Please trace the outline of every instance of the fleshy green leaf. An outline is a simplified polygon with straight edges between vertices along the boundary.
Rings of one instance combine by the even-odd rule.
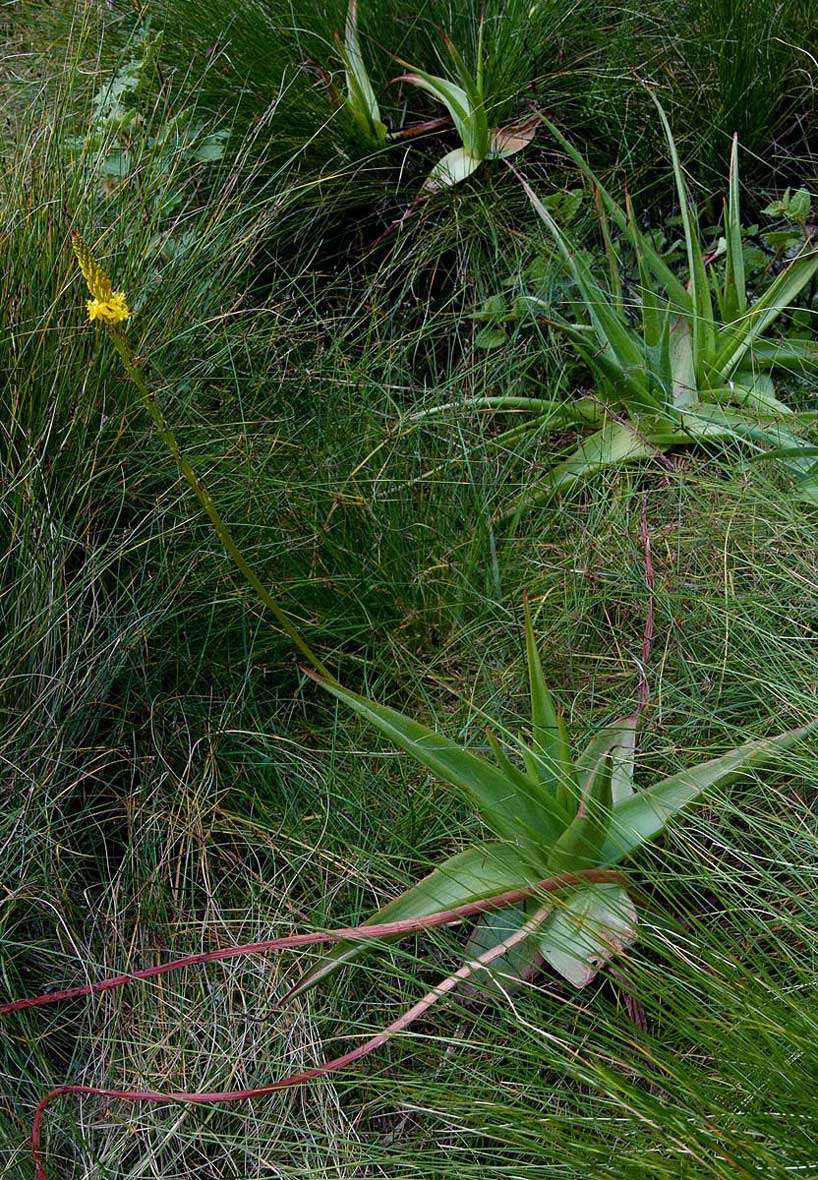
[[[430,74],[413,67],[410,72],[401,75],[393,81],[405,81],[429,93],[445,106],[449,113],[461,138],[463,148],[467,154],[477,159],[478,164],[487,155],[489,144],[488,129],[485,112],[481,106],[475,106],[466,90],[448,79]]]
[[[669,357],[672,385],[672,403],[675,408],[682,408],[694,404],[698,398],[696,374],[689,320],[684,317],[676,315],[670,325],[669,340]]]
[[[547,862],[548,872],[554,874],[592,867],[600,863],[600,852],[610,820],[612,805],[612,779],[613,759],[607,754],[590,777],[574,818],[553,846]]]
[[[701,380],[712,357],[715,345],[715,327],[710,288],[705,270],[697,220],[690,203],[674,139],[664,110],[656,97],[652,96],[660,117],[669,147],[673,171],[678,193],[689,269],[689,280],[693,307],[692,330],[692,348],[696,375]]]
[[[718,347],[713,368],[722,378],[729,377],[740,364],[756,341],[781,314],[790,307],[799,294],[818,272],[818,250],[813,250],[797,257],[776,277],[768,289],[755,300],[738,323],[728,327],[719,333]]]
[[[367,920],[366,924],[371,925],[427,916],[517,888],[522,888],[537,882],[542,871],[528,865],[516,850],[502,843],[484,843],[469,848],[451,857],[416,884],[389,903]],[[374,942],[357,940],[340,943],[323,957],[320,965],[303,977],[287,995],[288,999],[312,986],[342,965],[359,957],[374,948]]]
[[[480,993],[493,992],[501,995],[518,989],[521,983],[529,979],[543,961],[534,937],[515,945],[505,954],[494,960],[489,971],[482,971],[475,982]],[[480,917],[465,948],[464,957],[466,961],[472,960],[515,934],[532,917],[538,902],[530,902],[492,911]]]
[[[553,801],[545,788],[531,781],[524,787],[515,779],[511,779],[485,759],[397,711],[312,674],[320,685],[350,707],[370,724],[437,777],[455,787],[477,807],[487,825],[498,835],[510,841],[529,856],[541,861],[562,826],[555,813]]]
[[[679,310],[691,310],[691,299],[683,284],[652,246],[648,239],[639,233],[637,226],[630,224],[625,212],[608,191],[579,152],[551,121],[543,116],[543,121],[553,136],[598,191],[607,211],[611,218],[632,244],[636,246],[636,238],[641,239],[641,247],[647,264]]]
[[[710,787],[729,782],[744,770],[763,764],[780,752],[789,748],[818,727],[818,718],[809,723],[773,737],[749,742],[719,757],[675,774],[632,796],[613,810],[610,825],[600,851],[599,864],[615,864],[660,833],[669,821]]]
[[[586,793],[607,755],[612,759],[611,783],[612,802],[615,806],[633,794],[634,758],[636,739],[636,717],[631,715],[616,721],[600,730],[594,735],[577,759],[576,767],[580,792]]]
[[[561,903],[557,911],[535,940],[540,953],[555,970],[577,988],[585,987],[612,957],[632,944],[637,935],[637,918],[635,906],[623,887],[613,884],[601,884],[577,890]]]
[[[510,516],[536,504],[546,501],[553,495],[564,492],[605,468],[625,464],[636,460],[654,458],[667,444],[690,441],[690,436],[684,432],[668,430],[654,443],[651,436],[642,435],[626,425],[610,421],[600,430],[584,439],[573,454],[546,473],[537,491],[515,504],[506,515]]]
[[[722,315],[727,322],[735,320],[746,311],[747,304],[745,278],[744,253],[742,240],[740,216],[740,194],[738,164],[738,136],[733,135],[729,174],[729,192],[725,226],[726,264],[724,292],[722,303]]]
[[[349,4],[345,26],[344,44],[341,53],[345,69],[347,92],[346,100],[348,108],[365,133],[380,143],[385,143],[387,128],[381,120],[379,106],[365,66],[359,40],[357,22],[357,0],[349,0]]]
[[[753,368],[765,368],[780,367],[799,371],[806,367],[818,365],[818,342],[812,340],[787,338],[780,340],[756,340],[753,345],[751,355]]]
[[[660,405],[657,399],[649,394],[645,377],[645,358],[641,343],[625,321],[609,303],[609,296],[596,282],[580,254],[574,250],[543,203],[524,179],[519,179],[533,207],[552,235],[584,302],[584,309],[593,325],[600,343],[609,348],[630,380],[635,397],[640,397],[654,410]]]
[[[553,790],[562,811],[578,790],[569,743],[564,724],[556,711],[553,699],[546,684],[542,666],[534,635],[527,598],[525,604],[525,632],[531,708],[533,753],[536,759],[543,784]]]

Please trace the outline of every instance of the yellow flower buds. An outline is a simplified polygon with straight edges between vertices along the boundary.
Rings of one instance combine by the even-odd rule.
[[[127,304],[124,292],[114,292],[108,276],[94,258],[89,248],[79,234],[73,232],[72,237],[73,248],[92,298],[87,301],[87,310],[90,321],[98,320],[115,325],[127,320],[131,314]]]

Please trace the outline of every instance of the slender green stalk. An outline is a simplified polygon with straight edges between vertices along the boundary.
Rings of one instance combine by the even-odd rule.
[[[324,679],[337,684],[337,680],[307,643],[286,613],[278,604],[245,558],[220,514],[205,484],[183,453],[173,432],[170,428],[155,395],[151,390],[137,362],[127,336],[120,327],[111,325],[108,330],[128,376],[138,391],[142,404],[156,426],[157,432],[173,457],[180,471],[206,513],[227,554],[252,588],[265,608],[271,612],[279,626],[309,663]]]

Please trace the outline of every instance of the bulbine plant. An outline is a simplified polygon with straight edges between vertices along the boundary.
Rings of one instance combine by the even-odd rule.
[[[520,124],[503,128],[489,129],[483,71],[483,24],[481,19],[478,36],[476,71],[472,73],[467,67],[461,54],[445,34],[444,43],[451,62],[455,81],[407,65],[409,71],[397,77],[394,82],[405,81],[429,93],[446,107],[461,141],[461,146],[450,151],[437,162],[424,183],[423,190],[432,191],[457,184],[473,173],[484,160],[507,158],[517,153],[530,143],[536,133],[538,118],[534,117]]]
[[[53,1101],[70,1093],[131,1102],[215,1104],[245,1101],[309,1081],[360,1060],[424,1014],[438,1000],[477,972],[491,968],[498,989],[528,975],[543,960],[578,988],[588,983],[615,952],[631,944],[636,936],[636,907],[617,864],[662,832],[670,820],[708,789],[784,751],[818,726],[818,720],[776,736],[752,742],[639,790],[634,783],[634,751],[639,710],[602,729],[575,758],[562,719],[547,688],[526,602],[525,631],[531,711],[529,734],[503,743],[490,731],[494,763],[416,721],[342,686],[324,666],[242,555],[197,473],[184,456],[133,353],[124,326],[132,315],[124,292],[116,290],[84,242],[75,235],[74,248],[89,289],[88,318],[106,327],[127,373],[177,466],[198,498],[231,559],[309,665],[314,679],[425,769],[463,794],[497,838],[475,845],[449,859],[362,926],[328,933],[313,932],[202,953],[69,989],[0,1004],[0,1015],[107,991],[186,967],[246,955],[334,942],[336,948],[287,994],[289,999],[360,953],[364,943],[476,918],[462,965],[376,1036],[339,1057],[305,1071],[254,1088],[208,1092],[125,1090],[66,1083],[48,1092],[38,1103],[31,1128],[36,1180],[46,1180],[41,1144],[44,1113]]]
[[[524,148],[534,137],[538,124],[536,117],[510,127],[490,129],[486,109],[483,72],[483,23],[481,18],[478,34],[477,63],[474,74],[468,69],[462,55],[444,33],[443,41],[452,64],[453,80],[428,73],[405,62],[408,72],[396,77],[393,82],[405,81],[431,94],[445,107],[461,140],[461,146],[447,153],[432,169],[423,186],[426,193],[456,184],[472,174],[485,159],[510,157]],[[339,53],[345,70],[346,87],[343,101],[364,135],[377,146],[426,130],[436,129],[439,125],[437,119],[412,129],[390,133],[382,119],[379,104],[366,67],[359,40],[357,0],[350,0],[346,19],[344,39],[338,42]]]
[[[525,179],[517,174],[535,210],[548,230],[577,295],[565,311],[533,299],[528,305],[554,325],[589,369],[594,382],[592,395],[570,403],[533,399],[529,406],[538,418],[530,426],[538,431],[594,427],[573,453],[550,469],[534,492],[515,502],[504,515],[513,517],[605,468],[648,459],[681,445],[729,440],[782,460],[795,479],[800,498],[818,505],[818,471],[814,449],[803,439],[803,429],[816,415],[796,413],[777,397],[769,370],[817,363],[818,349],[812,341],[768,339],[766,333],[818,273],[818,250],[809,240],[754,301],[746,287],[741,227],[737,139],[733,141],[722,236],[715,251],[707,252],[687,190],[669,122],[655,99],[669,147],[682,221],[687,273],[679,273],[656,250],[649,235],[640,230],[629,198],[623,210],[580,154],[547,118],[546,127],[595,188],[609,273],[596,274]],[[610,230],[611,221],[634,256],[639,282],[630,285]],[[494,397],[478,403],[488,408],[525,408],[525,399]]]
[[[633,781],[638,710],[605,727],[575,757],[563,721],[546,684],[526,602],[525,632],[531,712],[528,737],[513,736],[506,744],[498,739],[499,726],[487,731],[493,762],[397,711],[331,682],[324,687],[432,775],[452,786],[473,807],[496,840],[477,844],[453,856],[373,916],[372,924],[421,918],[442,908],[466,905],[503,890],[517,889],[544,876],[612,868],[660,834],[671,820],[710,787],[726,783],[742,770],[761,763],[800,738],[818,722],[766,740],[751,742],[638,790]],[[588,984],[611,956],[636,938],[636,909],[624,883],[597,882],[570,889],[516,949],[514,955],[496,962],[506,980],[527,977],[543,960],[577,988]],[[529,923],[535,901],[496,911],[481,919],[466,950],[491,948]],[[359,942],[338,945],[318,969],[303,979],[290,994],[296,994],[367,949]]]

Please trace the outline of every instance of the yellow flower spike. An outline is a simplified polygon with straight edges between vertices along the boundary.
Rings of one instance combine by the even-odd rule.
[[[72,245],[92,298],[87,301],[87,310],[90,321],[99,320],[115,325],[127,320],[131,314],[123,292],[114,292],[109,277],[94,258],[89,248],[79,234],[72,233]]]

